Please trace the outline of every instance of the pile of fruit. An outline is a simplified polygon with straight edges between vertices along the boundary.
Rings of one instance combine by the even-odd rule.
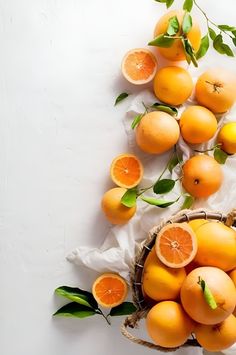
[[[210,351],[219,351],[227,348],[236,343],[236,231],[220,222],[200,219],[196,219],[187,223],[176,223],[165,225],[158,234],[153,248],[145,261],[142,279],[142,290],[147,301],[151,306],[146,319],[147,332],[154,342],[162,347],[173,348],[178,347],[185,343],[191,335],[195,337],[201,346]]]

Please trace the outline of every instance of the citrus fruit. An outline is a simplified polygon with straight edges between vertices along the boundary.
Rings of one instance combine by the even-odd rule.
[[[117,185],[121,187],[128,188],[132,188],[138,185],[140,182],[143,176],[143,167],[141,162],[135,155],[129,154],[123,154],[118,156],[112,161],[112,163],[110,169],[110,174],[113,182]]]
[[[179,137],[179,126],[176,120],[170,115],[164,112],[160,111],[155,111],[146,114],[141,120],[139,124],[136,129],[136,140],[137,144],[144,152],[154,154],[160,154],[165,152],[172,148],[177,142]]]
[[[185,60],[185,53],[181,39],[176,39],[171,47],[165,48],[158,47],[158,51],[160,52],[163,57],[172,61],[178,61]],[[156,25],[154,32],[154,37],[157,37],[158,35],[166,33],[169,23],[169,19],[175,16],[177,16],[181,29],[184,13],[184,11],[180,10],[178,11],[170,11],[160,18],[160,19]],[[198,51],[200,46],[201,38],[201,33],[200,28],[194,18],[193,21],[193,25],[190,31],[188,32],[187,37],[193,47],[194,51]],[[175,35],[178,36],[179,32]]]
[[[225,124],[220,130],[217,138],[217,142],[221,144],[221,149],[225,151],[226,153],[231,154],[235,154],[236,152],[236,122],[232,122]]]
[[[97,278],[93,284],[92,289],[92,293],[98,304],[106,308],[111,308],[120,305],[125,299],[127,295],[128,289],[127,284],[123,278],[116,274],[110,273],[105,273]]]
[[[220,222],[209,221],[206,223],[204,223],[198,227],[195,231],[197,239],[198,247],[197,253],[194,259],[195,262],[202,266],[214,266],[219,268],[225,271],[229,271],[236,267],[236,234],[235,230],[227,226]]]
[[[193,230],[196,234],[197,229],[202,225],[209,222],[207,221],[209,220],[201,219],[195,219],[190,221],[189,220],[188,224]]]
[[[195,89],[195,93],[197,101],[202,105],[205,106],[215,113],[222,113],[227,111],[231,108],[235,101],[236,97],[236,90],[235,86],[236,80],[234,74],[225,70],[221,68],[214,68],[206,71],[198,78]]]
[[[230,272],[229,275],[232,280],[233,280],[235,286],[236,288],[236,268]],[[236,316],[236,306],[233,314]]]
[[[193,144],[197,144],[206,142],[214,136],[216,132],[217,128],[217,121],[215,115],[211,111],[204,107],[195,105],[187,107],[182,114],[180,120],[180,129],[183,139],[188,143]]]
[[[133,49],[126,53],[122,61],[122,73],[125,78],[130,82],[137,85],[149,83],[154,77],[157,69],[157,62],[155,57],[152,52],[146,49],[142,48],[136,48],[138,49]]]
[[[154,92],[157,98],[161,101],[170,105],[180,105],[184,103],[188,99],[192,92],[193,88],[193,82],[191,77],[187,70],[176,66],[168,66],[170,67],[165,67],[159,70],[155,76],[154,81]]]
[[[143,277],[142,279],[143,291],[147,296],[156,301],[167,300],[173,300],[177,298],[179,294],[181,286],[185,278],[186,273],[184,268],[175,269],[165,266],[158,258],[155,251],[154,247],[149,254],[145,262],[144,267]]]
[[[193,196],[199,198],[204,198],[208,197],[220,189],[223,179],[223,175],[222,170],[219,164],[212,157],[205,155],[197,155],[187,160],[183,166],[183,174],[182,183],[185,190]]]
[[[130,208],[125,206],[121,203],[121,199],[127,190],[124,188],[117,187],[109,190],[105,193],[102,199],[101,205],[102,209],[105,214],[106,218],[113,224],[122,224],[126,223],[132,218],[136,211],[136,206]]]
[[[147,331],[149,335],[155,343],[163,347],[172,348],[180,346],[185,343],[193,330],[195,326],[195,324],[185,312],[180,304],[176,302],[172,301],[162,301],[151,308],[147,315],[146,319],[146,323]]]
[[[228,348],[233,345],[236,341],[236,319],[233,314],[228,316],[224,321],[218,324],[213,325],[209,325],[197,324],[195,328],[195,332],[196,338],[200,345],[204,348],[209,351],[221,351]]]
[[[186,277],[182,285],[180,293],[181,300],[183,307],[189,316],[197,322],[204,324],[216,324],[221,322],[227,318],[234,310],[236,303],[236,289],[232,280],[225,272],[220,269],[213,267],[199,267],[190,272]],[[213,296],[217,306],[214,310],[207,302],[202,288],[199,283],[199,279],[204,280]]]
[[[156,239],[155,245],[156,253],[161,262],[167,266],[173,268],[180,268],[185,266],[191,262],[194,258],[197,252],[197,240],[195,234],[192,230],[187,223],[172,223],[162,228],[158,235]]]

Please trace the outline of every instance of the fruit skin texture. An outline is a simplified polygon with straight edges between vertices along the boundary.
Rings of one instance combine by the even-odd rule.
[[[214,68],[206,71],[198,78],[195,89],[195,95],[197,100],[199,104],[209,108],[212,112],[217,113],[222,113],[228,111],[233,105],[235,101],[236,97],[236,87],[235,89],[236,79],[234,73],[229,72],[221,68]]]
[[[172,46],[168,48],[164,48],[158,47],[158,50],[164,58],[168,59],[172,61],[181,61],[186,59],[185,54],[181,40],[177,39],[179,40],[175,40]],[[166,33],[168,26],[168,22],[171,17],[177,16],[181,28],[181,26],[184,14],[184,11],[178,10],[180,11],[170,11],[160,18],[160,19],[156,25],[154,32],[154,37],[156,37],[160,34]],[[201,39],[201,33],[200,28],[196,21],[193,18],[193,25],[191,29],[187,35],[187,37],[191,43],[195,51],[199,50]]]
[[[186,276],[185,268],[174,269],[166,266],[157,258],[156,253],[154,247],[149,254],[145,262],[144,266],[143,279],[143,290],[146,295],[152,299],[156,301],[169,300],[173,300],[177,298],[179,294],[181,286]]]
[[[161,101],[168,104],[173,105],[180,105],[186,101],[192,93],[193,87],[193,82],[191,77],[187,70],[176,66],[172,66],[168,67],[165,67],[159,70],[156,75],[154,79],[154,92],[157,98]]]
[[[213,194],[220,189],[223,179],[223,173],[221,168],[219,164],[212,157],[205,155],[198,155],[193,157],[186,161],[183,167],[183,174],[182,183],[187,192],[193,196],[199,198],[204,198],[208,197]]]
[[[195,232],[197,239],[198,246],[198,250],[196,255],[194,259],[195,262],[202,266],[212,266],[217,267],[227,272],[235,268],[236,266],[236,234],[235,230],[227,226],[220,222],[208,221],[208,223],[205,223],[198,227]]]
[[[152,154],[160,154],[165,152],[172,148],[177,142],[179,138],[179,126],[175,119],[170,115],[164,112],[160,111],[155,111],[146,114],[141,120],[139,124],[136,129],[136,140],[137,144],[144,152]]]
[[[209,351],[220,351],[228,348],[233,345],[236,341],[236,319],[234,315],[230,315],[230,316],[220,323],[215,325],[204,325],[200,324],[196,325],[195,330],[196,339],[200,344],[204,348]]]
[[[159,345],[164,347],[171,348],[177,347],[185,343],[193,330],[194,330],[195,324],[190,318],[184,311],[181,305],[176,302],[172,301],[164,301],[155,305],[149,312],[146,319],[146,323],[147,331],[149,335],[155,343]]]
[[[197,322],[204,324],[216,324],[221,322],[227,318],[234,310],[236,303],[236,289],[230,277],[222,270],[214,267],[198,267],[188,274],[182,285],[180,295],[183,307],[189,316]],[[212,309],[207,303],[204,297],[203,291],[201,287],[198,283],[200,277],[205,281],[213,295],[218,307],[216,309]]]
[[[183,137],[185,141],[191,144],[198,144],[206,142],[214,136],[216,132],[217,128],[217,121],[215,115],[211,111],[204,107],[195,105],[196,106],[189,106],[182,114],[180,120],[180,130]]]
[[[236,288],[236,268],[230,272],[229,275],[232,280],[233,280],[235,286]],[[236,315],[236,306],[234,311],[233,313],[235,317]]]
[[[113,224],[124,224],[126,223],[132,218],[136,211],[136,206],[129,208],[121,204],[121,199],[124,194],[127,190],[124,188],[117,187],[107,191],[104,195],[102,199],[101,205],[102,209],[105,214],[106,218]]]
[[[225,124],[220,130],[217,138],[217,142],[222,144],[221,147],[222,150],[229,154],[235,154],[236,152],[236,122],[232,122]]]

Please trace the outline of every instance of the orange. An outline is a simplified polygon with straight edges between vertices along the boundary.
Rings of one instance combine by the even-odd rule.
[[[225,271],[229,271],[236,267],[236,234],[235,230],[227,226],[220,222],[208,221],[197,228],[195,232],[197,239],[198,246],[198,250],[196,255],[194,259],[195,262],[202,266],[214,266],[219,268]]]
[[[146,114],[141,120],[139,124],[136,129],[136,141],[138,145],[144,152],[154,154],[160,154],[165,152],[172,148],[177,142],[179,138],[179,126],[176,120],[170,115],[164,112],[160,111],[155,111]]]
[[[136,211],[136,206],[130,208],[125,206],[121,203],[121,199],[127,190],[124,188],[117,187],[109,190],[105,193],[102,199],[101,205],[102,209],[105,214],[106,218],[113,224],[124,224],[126,223],[132,218]]]
[[[180,105],[184,103],[188,99],[192,92],[193,88],[193,82],[191,77],[187,70],[176,66],[168,66],[170,67],[165,67],[159,70],[156,75],[154,79],[154,92],[157,98],[161,101],[170,105]]]
[[[230,272],[229,275],[233,281],[236,288],[236,268]],[[236,316],[236,306],[233,314]]]
[[[196,106],[188,106],[182,114],[180,120],[180,129],[183,139],[188,143],[193,144],[197,144],[206,142],[214,136],[216,132],[217,128],[217,121],[215,115],[211,111],[204,107],[195,105]]]
[[[158,234],[155,244],[156,252],[158,257],[166,266],[174,268],[180,268],[185,266],[191,262],[194,258],[197,252],[197,240],[195,234],[192,230],[187,223],[175,223],[164,226]]]
[[[199,267],[190,272],[185,279],[181,288],[180,296],[183,307],[189,316],[197,322],[204,324],[216,324],[221,322],[227,318],[234,310],[236,303],[236,289],[232,280],[224,271],[214,267]],[[218,308],[212,309],[209,305],[206,300],[201,286],[199,284],[199,278],[205,281],[209,288],[214,298]]]
[[[235,89],[236,81],[235,74],[227,71],[221,68],[214,68],[206,71],[198,78],[195,89],[195,93],[197,101],[202,105],[205,106],[215,113],[222,113],[228,111],[233,105],[235,101],[236,97],[236,87]]]
[[[132,188],[138,185],[142,179],[143,175],[143,167],[141,162],[135,155],[129,154],[123,154],[118,156],[112,161],[112,162],[110,170],[110,174],[112,179],[115,184],[121,187],[128,188]]]
[[[174,41],[172,46],[168,48],[164,48],[158,47],[158,49],[162,56],[172,61],[178,61],[185,60],[185,53],[183,47],[182,40],[178,39]],[[168,22],[171,17],[177,16],[179,22],[181,27],[184,14],[184,11],[180,10],[178,11],[174,10],[167,13],[161,17],[156,26],[154,32],[154,37],[157,37],[158,35],[166,33],[168,26]],[[191,43],[195,51],[199,50],[201,39],[201,33],[200,28],[194,18],[193,20],[193,25],[191,29],[187,35],[187,37]]]
[[[223,179],[223,173],[220,165],[216,162],[214,158],[206,155],[197,155],[187,160],[183,166],[183,175],[182,182],[183,186],[188,193],[195,197],[200,198],[204,198],[208,197],[213,194],[220,189]]]
[[[197,324],[195,330],[196,339],[202,347],[209,351],[221,351],[228,348],[233,345],[236,341],[236,318],[232,315],[231,315],[222,322],[218,324],[212,325],[207,325]]]
[[[110,273],[105,273],[96,279],[92,287],[92,294],[100,306],[107,308],[111,308],[120,305],[125,299],[127,295],[128,289],[127,284],[123,278],[116,274]]]
[[[151,308],[147,315],[146,322],[147,331],[149,335],[155,343],[163,347],[171,348],[178,347],[185,343],[193,330],[194,330],[195,324],[185,312],[180,304],[176,302],[172,301],[163,301]]]
[[[174,300],[178,297],[180,290],[182,284],[186,276],[185,268],[174,269],[166,266],[158,259],[154,247],[149,254],[146,260],[144,265],[144,269],[142,281],[144,294],[156,301],[167,300]]]
[[[133,49],[128,52],[124,57],[122,61],[122,73],[125,78],[130,82],[137,85],[149,83],[154,77],[157,69],[157,62],[155,57],[152,52],[146,49],[142,48],[136,48],[138,49]]]
[[[220,129],[217,139],[217,142],[221,144],[221,149],[225,151],[226,153],[231,154],[235,154],[236,152],[236,122],[230,122],[226,124]]]
[[[208,223],[208,220],[204,219],[195,219],[190,221],[189,220],[188,224],[193,230],[196,234],[196,232],[200,226],[206,223]]]

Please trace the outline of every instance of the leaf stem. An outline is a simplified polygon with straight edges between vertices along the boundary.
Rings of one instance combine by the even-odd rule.
[[[99,307],[97,310],[97,313],[101,315],[106,321],[110,326],[111,324],[111,323],[108,318],[109,314],[106,316],[105,315]]]
[[[223,144],[219,143],[210,148],[205,150],[197,150],[197,149],[193,151],[200,153],[204,153],[207,152],[212,151],[216,148],[220,147],[220,146]]]

